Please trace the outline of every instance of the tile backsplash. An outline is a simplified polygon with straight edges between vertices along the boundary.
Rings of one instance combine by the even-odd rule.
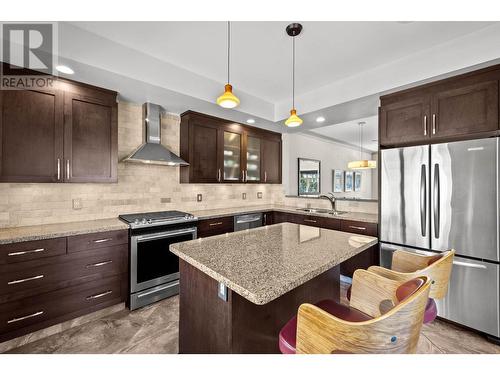
[[[119,214],[136,212],[174,209],[187,211],[278,203],[283,203],[284,195],[282,185],[198,184],[179,184],[179,167],[169,167],[118,162],[118,182],[109,184],[83,183],[76,184],[50,183],[0,183],[0,227],[11,227],[98,219],[115,217]],[[120,161],[141,144],[143,131],[142,122],[142,110],[140,105],[120,102],[118,106],[118,157]],[[165,114],[162,119],[162,143],[174,152],[179,154],[180,119],[177,115]],[[202,202],[197,202],[197,194],[202,194]],[[262,199],[257,198],[258,192],[262,192]],[[241,198],[246,192],[246,199]]]

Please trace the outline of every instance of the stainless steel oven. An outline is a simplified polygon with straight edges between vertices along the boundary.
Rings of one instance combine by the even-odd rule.
[[[197,227],[189,227],[181,229],[169,230],[144,234],[131,235],[131,270],[130,274],[131,298],[130,304],[132,310],[157,301],[179,293],[179,258],[168,250],[171,244],[190,240],[197,238]]]
[[[121,219],[128,222],[130,227],[130,309],[133,310],[179,293],[179,258],[169,251],[170,244],[197,239],[196,219],[191,215],[175,211],[119,216]]]

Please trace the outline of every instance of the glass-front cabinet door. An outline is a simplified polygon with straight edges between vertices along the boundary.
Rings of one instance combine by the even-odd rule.
[[[242,181],[241,174],[242,169],[241,166],[242,135],[240,134],[227,131],[224,131],[224,138],[223,161],[223,176],[221,176],[222,180],[232,182]]]
[[[257,182],[261,180],[261,142],[260,138],[249,136],[247,138],[247,144],[246,165],[244,178],[246,182]]]

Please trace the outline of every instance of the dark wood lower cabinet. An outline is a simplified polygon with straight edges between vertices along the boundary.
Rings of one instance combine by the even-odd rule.
[[[234,220],[233,216],[229,216],[225,217],[218,217],[218,218],[202,220],[198,221],[197,228],[198,232],[197,234],[198,238],[208,237],[226,233],[234,231]]]
[[[0,245],[0,342],[125,301],[128,294],[128,231],[123,230],[92,234]],[[12,263],[11,258],[17,260]]]
[[[265,305],[257,305],[250,302],[236,293],[228,289],[228,302],[221,299],[217,296],[218,282],[180,259],[180,310],[179,333],[179,352],[183,354],[240,353],[279,353],[278,336],[281,329],[291,317],[297,314],[298,307],[304,303],[314,303],[324,299],[339,300],[339,270],[338,266],[331,269]]]

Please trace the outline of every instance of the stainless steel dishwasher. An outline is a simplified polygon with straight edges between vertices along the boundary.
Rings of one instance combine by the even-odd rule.
[[[236,216],[234,218],[234,232],[238,231],[255,228],[262,226],[262,213],[257,213],[255,214],[248,214]]]

